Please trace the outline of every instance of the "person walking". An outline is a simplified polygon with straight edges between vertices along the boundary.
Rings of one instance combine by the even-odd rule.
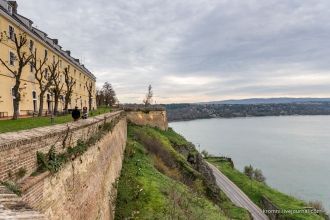
[[[72,118],[75,120],[73,121],[78,121],[81,115],[80,111],[77,106],[76,106],[74,110],[72,112]]]

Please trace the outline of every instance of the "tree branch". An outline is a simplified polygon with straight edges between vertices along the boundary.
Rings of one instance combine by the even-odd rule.
[[[10,71],[15,77],[17,75],[16,71],[11,70],[7,64],[0,58],[0,62],[4,65],[7,70]]]

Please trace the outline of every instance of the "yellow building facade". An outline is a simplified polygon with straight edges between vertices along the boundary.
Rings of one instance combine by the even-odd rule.
[[[27,44],[24,50],[28,56],[36,49],[38,57],[43,57],[47,53],[47,62],[45,66],[50,65],[54,62],[59,62],[58,67],[61,74],[60,78],[64,84],[64,68],[69,67],[70,71],[69,74],[76,82],[73,88],[73,93],[67,109],[71,109],[77,106],[81,109],[89,106],[89,95],[86,82],[89,86],[92,82],[92,108],[96,109],[95,94],[95,86],[96,78],[92,73],[81,64],[79,60],[72,57],[70,51],[64,51],[56,39],[49,38],[46,33],[32,26],[32,21],[17,13],[17,3],[13,1],[0,0],[0,30],[2,39],[0,43],[0,58],[12,69],[17,69],[18,61],[13,57],[17,56],[16,49],[14,41],[10,39],[15,33],[16,37],[22,34],[26,35],[27,40]],[[28,64],[23,69],[19,91],[21,95],[20,107],[19,108],[20,115],[34,115],[39,109],[39,93],[40,95],[39,84],[35,78],[35,74],[32,65]],[[0,63],[0,118],[13,116],[13,100],[15,97],[12,93],[12,89],[15,84],[15,77],[4,65]],[[53,112],[54,104],[54,95],[49,89],[44,96],[44,110],[43,114],[49,114]],[[64,110],[64,100],[66,89],[65,83],[63,89],[59,103],[59,111]]]

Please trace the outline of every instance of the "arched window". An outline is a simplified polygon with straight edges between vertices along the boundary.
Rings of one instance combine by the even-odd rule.
[[[37,99],[37,95],[35,91],[33,91],[32,94],[33,99]]]
[[[33,106],[34,113],[35,112],[37,112],[38,111],[37,106],[37,93],[34,91],[32,91]]]

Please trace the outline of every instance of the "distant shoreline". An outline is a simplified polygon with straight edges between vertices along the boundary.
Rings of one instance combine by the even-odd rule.
[[[208,119],[228,119],[251,118],[256,118],[273,117],[282,117],[299,116],[330,116],[330,114],[295,114],[291,115],[273,115],[255,116],[240,116],[234,117],[236,116],[230,117],[211,117],[199,118],[189,119],[175,120],[171,120],[167,121],[170,123],[175,122],[183,122],[199,120]]]

